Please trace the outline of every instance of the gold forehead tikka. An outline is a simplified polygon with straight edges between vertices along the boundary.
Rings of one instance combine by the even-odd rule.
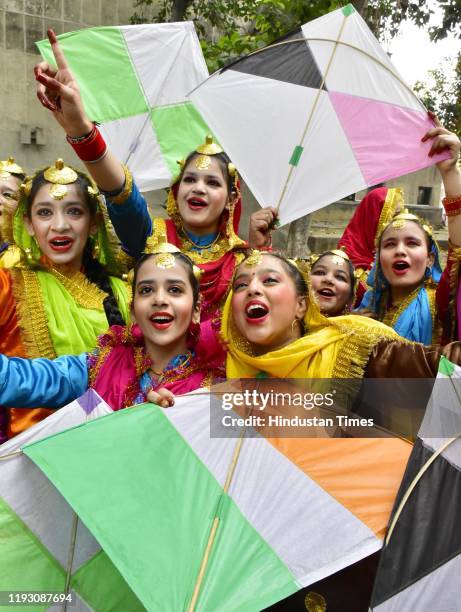
[[[58,184],[52,184],[52,185],[49,192],[52,198],[56,200],[62,200],[68,193],[68,189],[66,185]]]
[[[350,261],[350,260],[347,254],[344,250],[340,249],[332,249],[331,252],[333,256],[333,262],[337,265],[344,265],[346,261]]]
[[[261,251],[254,249],[253,249],[247,259],[245,259],[244,264],[248,267],[254,267],[259,265],[262,261],[262,255]]]
[[[176,257],[171,253],[156,253],[153,258],[154,264],[158,267],[162,269],[168,269],[174,267],[176,263]]]
[[[197,169],[202,170],[206,170],[210,167],[211,163],[211,157],[207,155],[199,155],[195,160],[195,165]]]

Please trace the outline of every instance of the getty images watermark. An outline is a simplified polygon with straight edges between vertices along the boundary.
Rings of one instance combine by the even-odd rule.
[[[362,433],[364,428],[373,428],[375,424],[372,416],[364,416],[350,412],[350,396],[355,396],[358,388],[356,380],[352,385],[340,383],[334,386],[324,379],[295,381],[284,379],[244,380],[232,381],[212,391],[211,406],[210,433],[212,437],[235,437],[240,435],[242,427],[247,429],[247,435],[261,435],[279,437],[343,437],[345,431],[353,428],[357,428],[357,435],[371,435]]]

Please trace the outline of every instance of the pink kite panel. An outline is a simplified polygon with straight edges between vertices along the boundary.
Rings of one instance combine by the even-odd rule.
[[[361,170],[369,186],[410,173],[450,157],[449,152],[443,152],[433,157],[428,156],[431,146],[431,141],[421,142],[422,135],[435,126],[426,113],[408,109],[387,103],[337,92],[329,91],[329,95]]]

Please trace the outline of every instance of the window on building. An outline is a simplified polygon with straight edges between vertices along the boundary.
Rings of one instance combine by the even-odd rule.
[[[429,205],[431,204],[432,194],[432,187],[419,186],[418,189],[417,204],[420,205]]]

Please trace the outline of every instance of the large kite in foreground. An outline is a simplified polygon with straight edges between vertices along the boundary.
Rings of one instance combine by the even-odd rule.
[[[461,368],[442,358],[439,367],[439,371],[427,409],[399,491],[379,565],[371,607],[374,612],[448,612],[460,609],[461,537],[459,525],[461,513]]]
[[[129,166],[141,190],[145,191],[168,186],[178,172],[177,160],[183,158],[200,144],[209,130],[190,101],[186,100],[186,94],[209,75],[194,27],[190,21],[180,23],[92,28],[57,36],[72,71],[78,80],[87,116],[101,124],[101,131],[112,150],[121,162]],[[40,51],[46,61],[55,64],[48,40],[37,42]]]
[[[431,165],[447,155],[428,157],[430,143],[421,143],[422,136],[433,126],[422,103],[405,83],[359,14],[350,4],[301,26],[298,30],[274,43],[243,58],[218,71],[188,95],[229,154],[261,206],[278,206],[281,224],[285,224],[359,190]]]
[[[210,438],[210,400],[207,394],[191,394],[177,399],[175,407],[165,410],[149,404],[126,409],[22,446],[23,455],[9,461],[22,461],[41,482],[40,506],[31,491],[31,480],[12,488],[4,510],[9,521],[3,524],[4,534],[13,529],[7,556],[0,554],[0,588],[22,590],[64,590],[72,533],[72,516],[78,516],[77,548],[67,574],[69,585],[78,596],[81,609],[137,610],[141,605],[153,611],[259,610],[379,550],[394,498],[412,445],[399,439],[318,439]],[[8,462],[0,460],[0,484]],[[28,533],[28,548],[19,545]],[[16,477],[26,478],[27,474],[16,472]],[[4,570],[9,578],[2,581]]]

